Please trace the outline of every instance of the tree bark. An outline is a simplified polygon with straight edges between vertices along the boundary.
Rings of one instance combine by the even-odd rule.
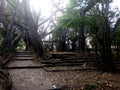
[[[110,26],[109,26],[107,18],[103,18],[103,29],[102,33],[103,31],[103,36],[101,42],[102,40],[102,58],[105,65],[105,71],[110,72],[114,72],[115,70],[115,66],[114,68],[112,57],[113,59],[112,55],[111,44],[112,43],[110,35]]]
[[[78,49],[81,51],[79,52],[84,52],[85,50],[85,42],[84,29],[84,25],[83,26],[84,23],[83,21],[83,24],[81,25],[80,25],[78,33],[79,33],[79,44],[78,47],[79,45]],[[83,20],[85,17],[85,13],[83,12],[81,12],[80,15]]]
[[[102,53],[103,63],[104,61],[105,67],[105,71],[110,72],[111,72],[115,71],[112,59],[112,55],[111,46],[111,41],[108,33],[105,33],[105,35],[103,39]]]

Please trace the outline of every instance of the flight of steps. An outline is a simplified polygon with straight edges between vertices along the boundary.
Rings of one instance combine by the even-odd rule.
[[[9,62],[6,66],[8,66],[5,68],[10,69],[27,69],[41,67],[39,62],[38,64],[35,60],[36,58],[34,54],[30,51],[17,51],[16,53]]]
[[[82,70],[80,69],[85,70],[95,70],[99,68],[93,67],[95,66],[93,65],[98,66],[96,65],[101,63],[101,59],[100,58],[96,59],[96,58],[92,56],[93,57],[88,57],[87,55],[87,58],[83,56],[77,56],[77,53],[70,53],[72,52],[68,53],[70,52],[64,53],[66,52],[60,52],[62,53],[58,52],[60,53],[50,53],[51,57],[50,60],[42,60],[41,63],[47,66],[52,67],[58,67],[56,66],[65,67],[65,66],[69,67],[67,66],[72,67],[77,67],[77,71],[78,69]],[[115,66],[118,72],[119,70],[120,72],[120,60],[113,60]]]
[[[23,60],[21,61],[26,60],[34,60],[35,58],[32,53],[31,51],[17,51],[13,58],[11,59],[16,60]]]
[[[51,57],[49,60],[41,60],[40,62],[36,62],[35,60],[36,58],[33,52],[29,51],[17,51],[16,53],[9,62],[6,66],[5,68],[8,69],[29,69],[38,68],[49,67],[47,68],[52,67],[60,66],[79,67],[81,69],[86,69],[87,65],[87,64],[91,63],[95,63],[95,58],[89,57],[89,61],[85,57],[79,56],[78,58],[77,53],[70,53],[72,52],[68,53],[69,52],[65,53],[67,52],[61,53],[51,53],[52,56]],[[113,61],[115,66],[116,66],[117,70],[120,70],[120,60],[115,60]],[[89,69],[94,69],[93,67]],[[96,62],[100,62],[99,60]]]
[[[50,53],[50,57],[51,56],[50,60],[41,60],[41,64],[42,63],[49,65],[65,66],[79,66],[84,64],[85,63],[94,62],[95,60],[95,58],[90,58],[89,60],[87,59],[85,58],[87,57],[77,56],[78,53],[66,52],[60,52],[62,53],[58,52],[60,53]]]
[[[84,70],[95,70],[95,68],[90,66],[91,67],[88,67],[88,63],[94,63],[95,62],[94,58],[91,58],[89,62],[86,58],[79,55],[77,54],[79,53],[65,52],[61,52],[55,53],[57,52],[53,53],[50,53],[50,57],[51,56],[49,60],[41,60],[40,62],[48,67],[51,67],[49,68],[45,68],[46,71],[53,71],[51,72],[56,71],[69,71]]]

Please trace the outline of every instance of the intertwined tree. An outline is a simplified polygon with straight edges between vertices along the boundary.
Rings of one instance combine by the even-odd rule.
[[[43,38],[48,34],[45,33],[45,29],[43,32],[40,32],[38,33],[43,25],[46,22],[51,19],[55,12],[48,18],[46,20],[40,17],[40,12],[36,12],[33,8],[30,7],[29,0],[22,0],[20,3],[20,0],[1,0],[0,10],[1,12],[0,22],[2,25],[4,37],[1,48],[5,51],[6,50],[10,49],[14,50],[17,46],[18,43],[22,38],[25,42],[26,46],[26,50],[32,49],[33,50],[40,55],[42,55],[44,54],[44,50],[43,46],[42,39]]]

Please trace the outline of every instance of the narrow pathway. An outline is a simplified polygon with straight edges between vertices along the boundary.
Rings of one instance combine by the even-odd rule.
[[[12,77],[13,85],[12,90],[47,90],[51,87],[48,85],[46,85],[46,78],[47,80],[46,75],[48,74],[44,74],[46,73],[41,69],[18,69],[20,70],[16,69],[15,70],[11,69],[13,70],[9,70],[9,74],[10,73]]]
[[[8,62],[8,66],[9,68],[13,67],[11,68],[17,68],[15,69],[10,69],[9,72],[10,73],[12,78],[13,84],[12,90],[48,90],[49,87],[45,86],[46,76],[47,75],[45,71],[41,69],[18,69],[21,67],[40,66],[40,63],[34,61],[36,60],[34,60],[35,58],[32,54],[31,52],[27,51],[18,51],[20,52],[16,52],[16,54],[13,58],[13,59],[9,64]]]

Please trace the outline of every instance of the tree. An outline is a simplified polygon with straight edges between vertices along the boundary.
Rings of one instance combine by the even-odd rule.
[[[75,30],[73,32],[77,29],[78,31],[76,35],[78,38],[79,43],[78,45],[81,49],[81,51],[84,51],[85,47],[85,38],[89,36],[90,37],[95,38],[94,40],[96,51],[96,53],[97,55],[98,45],[100,49],[101,48],[102,61],[104,62],[105,70],[106,71],[114,71],[114,68],[112,58],[112,53],[111,49],[112,43],[112,30],[114,31],[112,27],[111,19],[114,18],[114,12],[112,11],[110,11],[110,2],[111,4],[112,0],[100,0],[94,1],[96,0],[90,0],[85,2],[73,0],[71,0],[71,2],[66,10],[66,11],[62,17],[61,17],[59,21],[61,23],[59,24],[61,27],[65,27],[69,29],[69,30],[71,29]],[[90,32],[87,32],[87,30],[90,30]],[[116,24],[119,22],[117,20],[117,22]],[[115,25],[116,28],[117,25]]]
[[[92,13],[93,16],[94,14],[95,20],[93,23],[95,24],[95,26],[93,25],[95,27],[92,27],[95,31],[94,30],[97,40],[99,43],[101,47],[102,60],[103,60],[105,68],[105,71],[113,71],[115,70],[113,64],[112,57],[112,53],[111,48],[112,42],[111,35],[112,37],[111,30],[112,30],[110,26],[111,24],[109,20],[110,20],[109,17],[111,13],[110,13],[109,9],[109,5],[111,1],[107,0],[105,1],[101,1],[101,3],[97,4],[96,5],[96,13]],[[101,5],[101,9],[100,7]]]
[[[27,0],[22,0],[21,4],[18,0],[11,1],[7,0],[7,4],[5,4],[4,8],[5,12],[3,16],[1,16],[5,18],[1,20],[3,24],[5,34],[5,38],[2,44],[2,48],[3,50],[10,49],[15,49],[18,42],[22,37],[26,43],[27,49],[33,48],[36,53],[40,54],[38,55],[43,55],[44,53],[44,51],[41,38],[39,34],[37,33],[38,27],[38,19],[35,19],[39,17],[37,16],[36,18],[35,13],[35,11],[33,16],[33,11],[31,10],[29,5]],[[18,33],[16,34],[15,32],[17,31]],[[20,5],[19,6],[19,7],[16,6]]]

